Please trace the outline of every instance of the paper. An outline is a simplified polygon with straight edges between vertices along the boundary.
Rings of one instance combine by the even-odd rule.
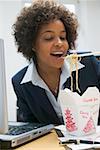
[[[71,144],[67,146],[73,150],[87,150],[91,148],[100,148],[100,145],[94,145],[96,144],[92,145],[89,144],[85,145],[87,144],[74,145]]]
[[[92,134],[96,132],[97,121],[98,119],[99,110],[100,98],[100,94],[99,90],[95,87],[89,87],[83,94],[81,97],[78,93],[74,92],[70,91],[72,90],[66,88],[66,89],[60,91],[59,94],[59,99],[61,106],[63,116],[67,132],[68,133],[72,135],[76,135],[79,136]]]
[[[86,136],[82,136],[78,137],[73,135],[73,136],[68,134],[66,131],[66,129],[65,125],[58,125],[60,126],[56,126],[55,129],[57,129],[61,130],[62,134],[63,132],[64,137],[58,137],[58,140],[62,142],[63,142],[70,139],[74,139],[79,140],[77,139],[84,140],[91,140],[100,142],[100,126],[97,126],[96,129],[96,133],[91,135]],[[100,148],[100,144],[78,144],[80,145],[72,144],[67,144],[67,146],[73,150],[83,150],[84,149],[85,150],[89,148]]]

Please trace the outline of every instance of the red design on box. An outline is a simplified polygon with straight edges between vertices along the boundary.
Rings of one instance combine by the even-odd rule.
[[[92,117],[90,117],[84,129],[82,130],[86,133],[87,133],[94,129],[95,129],[94,123]]]
[[[70,132],[77,130],[77,127],[73,117],[72,114],[71,110],[67,108],[65,111],[66,125],[67,130]]]

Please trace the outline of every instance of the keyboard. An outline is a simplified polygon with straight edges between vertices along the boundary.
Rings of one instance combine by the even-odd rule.
[[[28,132],[34,129],[38,129],[37,128],[45,126],[46,124],[32,123],[27,123],[29,124],[21,125],[22,126],[9,125],[9,129],[7,134],[6,132],[6,135],[17,135]]]

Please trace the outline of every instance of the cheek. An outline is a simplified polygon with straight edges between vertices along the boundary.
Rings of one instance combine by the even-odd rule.
[[[65,44],[66,50],[70,49],[69,48],[69,45],[67,41]]]
[[[42,59],[43,57],[43,59],[47,57],[49,52],[48,49],[49,49],[47,45],[41,44],[40,43],[37,47],[37,52],[36,50],[37,57]]]
[[[40,52],[42,56],[43,55],[48,56],[49,55],[52,48],[52,44],[50,43],[41,43],[38,48],[39,48],[39,54]]]
[[[37,44],[37,49],[41,50],[42,51],[44,50],[42,49],[47,49],[49,46],[49,44],[43,40],[41,39],[40,39]]]

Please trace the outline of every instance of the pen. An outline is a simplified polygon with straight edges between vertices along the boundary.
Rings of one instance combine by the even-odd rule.
[[[62,145],[67,144],[82,144],[80,143],[87,144],[100,144],[100,142],[88,140],[81,140],[69,139],[71,140],[61,141],[60,140],[60,144],[64,144]]]
[[[100,144],[100,142],[94,141],[89,140],[91,141],[88,140],[80,140],[80,143],[91,144]]]

